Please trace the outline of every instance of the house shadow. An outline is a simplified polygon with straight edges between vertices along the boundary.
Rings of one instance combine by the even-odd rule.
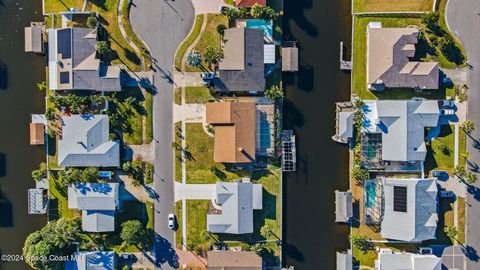
[[[179,268],[180,267],[179,258],[175,251],[175,249],[170,242],[166,239],[155,233],[154,240],[154,252],[156,260],[156,266],[160,266],[166,263],[171,267],[175,269]]]
[[[301,111],[291,100],[287,99],[284,100],[283,111],[284,111],[283,118],[283,123],[285,127],[291,128],[295,127],[302,128],[304,125],[305,119],[302,112]]]
[[[13,207],[11,202],[10,201],[4,193],[0,191],[0,228],[8,228],[13,227]]]
[[[4,64],[0,59],[0,89],[4,90],[5,89],[7,88],[8,84],[8,69],[6,64]]]
[[[297,75],[297,84],[299,89],[309,92],[313,90],[314,88],[314,67],[308,64],[302,59],[300,59],[300,64],[299,71]]]
[[[0,153],[0,177],[2,177],[6,175],[6,155],[4,153]]]

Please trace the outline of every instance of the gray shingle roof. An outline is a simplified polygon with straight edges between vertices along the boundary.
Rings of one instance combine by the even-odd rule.
[[[376,100],[374,101],[365,101],[364,111],[363,132],[370,133],[378,133],[382,134],[382,159],[386,161],[421,161],[425,160],[427,151],[424,139],[424,133],[425,127],[433,127],[437,126],[440,114],[438,103],[436,100],[427,100],[423,101],[415,100]]]
[[[54,29],[49,29],[49,85],[52,90],[79,90],[102,91],[121,91],[121,74],[119,66],[109,66],[102,62],[96,58],[96,31],[88,28],[70,27],[72,28]],[[70,80],[66,83],[58,82],[59,72],[68,72]],[[63,54],[59,56],[58,53],[65,50],[70,53]]]
[[[417,42],[419,30],[414,28],[378,28],[378,23],[373,23],[377,26],[367,28],[367,84],[371,90],[382,90],[383,85],[390,88],[405,88],[438,89],[439,77],[439,68],[437,62],[412,62],[408,59],[415,55],[415,45]]]
[[[254,184],[250,182],[245,183],[235,182],[217,182],[216,187],[217,196],[216,199],[216,204],[221,206],[221,214],[207,214],[207,227],[208,231],[216,233],[244,234],[253,232],[253,210],[259,209],[255,207],[261,206],[262,196],[262,192],[255,192],[254,189],[262,188],[261,184]]]
[[[352,195],[352,191],[341,192],[337,190],[335,192],[335,213],[336,217],[335,218],[335,222],[348,222],[353,215]]]
[[[383,218],[381,225],[381,234],[383,238],[407,241],[422,241],[430,239],[435,239],[435,235],[437,227],[438,218],[437,209],[437,188],[436,179],[404,179],[386,178],[382,180],[383,184],[384,207]],[[394,208],[394,187],[406,187],[406,212],[396,211]]]
[[[77,167],[85,167],[89,166],[100,167],[115,167],[120,165],[120,147],[118,142],[109,140],[109,119],[107,115],[73,115],[62,117],[62,134],[58,141],[58,163],[60,166]]]
[[[263,31],[259,29],[245,28],[233,28],[225,30],[224,58],[219,65],[219,78],[214,81],[215,86],[217,91],[265,91],[264,62],[264,47]]]

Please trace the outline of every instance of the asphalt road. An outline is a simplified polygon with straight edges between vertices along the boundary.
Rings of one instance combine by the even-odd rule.
[[[467,53],[467,58],[471,67],[468,73],[468,97],[467,118],[476,123],[476,131],[473,132],[467,142],[467,149],[470,154],[469,168],[473,171],[479,173],[480,159],[480,59],[480,36],[478,32],[480,28],[480,1],[476,0],[450,0],[447,2],[446,19],[450,29],[459,39]],[[466,246],[467,270],[473,270],[480,269],[480,262],[479,258],[480,246],[480,174],[479,180],[468,188],[466,212]]]
[[[155,71],[154,79],[155,93],[153,101],[153,126],[155,146],[154,169],[155,167],[154,186],[159,199],[155,203],[155,230],[156,234],[155,253],[158,265],[162,269],[178,269],[178,259],[174,247],[174,232],[167,227],[167,215],[174,212],[174,159],[171,145],[173,140],[173,80],[172,67],[173,59],[176,49],[191,29],[194,19],[194,9],[190,0],[134,0],[131,9],[130,17],[133,31],[145,41],[150,50],[155,63],[154,67]]]

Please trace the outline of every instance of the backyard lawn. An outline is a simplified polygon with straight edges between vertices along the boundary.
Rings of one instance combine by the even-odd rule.
[[[214,138],[207,134],[200,123],[186,123],[186,140],[187,144],[186,149],[186,181],[190,184],[200,184],[215,183],[219,180],[231,180],[243,177],[247,173],[244,171],[240,171],[234,172],[228,171],[224,164],[214,162]]]
[[[62,217],[70,218],[76,216],[80,216],[75,213],[76,211],[68,208],[67,188],[60,185],[57,180],[57,172],[50,172],[49,175],[49,207],[48,211],[49,215],[49,220],[55,220]]]
[[[45,9],[44,12],[46,14],[60,12],[65,11],[69,11],[71,7],[72,8],[76,8],[81,11],[83,4],[84,0],[44,0]]]
[[[452,174],[454,167],[454,146],[455,136],[454,131],[455,127],[452,125],[442,125],[439,136],[431,141],[427,148],[427,156],[425,160],[425,168],[426,174],[432,170],[445,170]]]
[[[211,95],[210,89],[209,89],[205,87],[187,87],[184,89],[185,93],[185,103],[206,103],[209,101],[214,101],[215,97]]]
[[[434,0],[354,0],[354,12],[382,12],[405,11],[431,11],[433,8],[433,4]]]

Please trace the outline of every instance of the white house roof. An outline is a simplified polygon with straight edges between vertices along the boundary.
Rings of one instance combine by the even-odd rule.
[[[341,192],[337,190],[335,192],[335,199],[336,197],[335,204],[335,222],[348,222],[353,215],[352,195],[352,191]]]
[[[217,214],[207,214],[207,227],[208,231],[216,233],[227,233],[236,234],[253,233],[253,210],[262,209],[260,208],[255,208],[262,205],[262,193],[257,191],[261,188],[261,184],[254,184],[250,182],[245,183],[235,182],[217,182],[216,187],[217,196],[216,199],[216,204],[221,205],[221,213]]]
[[[427,150],[424,139],[424,133],[425,127],[433,127],[437,126],[440,114],[438,101],[432,100],[375,100],[373,101],[365,101],[365,105],[363,108],[364,115],[363,128],[363,132],[370,133],[378,133],[382,134],[382,159],[389,161],[421,161],[425,160]]]
[[[354,269],[352,267],[353,261],[352,254],[350,250],[349,250],[345,252],[336,252],[336,269],[339,270],[350,270]]]
[[[89,252],[84,251],[82,252],[77,252],[73,255],[77,256],[77,260],[68,261],[65,265],[66,270],[115,270],[115,252],[111,251],[99,252],[101,251]]]
[[[437,185],[435,179],[407,179],[385,178],[382,180],[383,184],[384,207],[383,218],[381,225],[381,234],[382,238],[408,241],[422,241],[430,239],[435,239],[435,234],[438,220],[437,207]]]
[[[109,140],[109,119],[107,115],[73,115],[62,117],[62,134],[58,141],[58,163],[60,166],[77,167],[85,167],[89,166],[102,167],[115,167],[120,165],[120,147],[118,142]]]
[[[115,211],[109,211],[87,210],[83,210],[82,213],[82,230],[88,232],[110,232],[115,231]]]
[[[68,188],[68,207],[71,208],[83,210],[114,210],[117,208],[118,204],[117,200],[118,196],[118,183],[76,183]]]
[[[397,253],[393,252],[385,253],[381,252],[378,254],[377,265],[377,269],[380,270],[438,270],[442,270],[442,262],[441,258],[435,256],[430,254],[426,255],[409,253]]]

